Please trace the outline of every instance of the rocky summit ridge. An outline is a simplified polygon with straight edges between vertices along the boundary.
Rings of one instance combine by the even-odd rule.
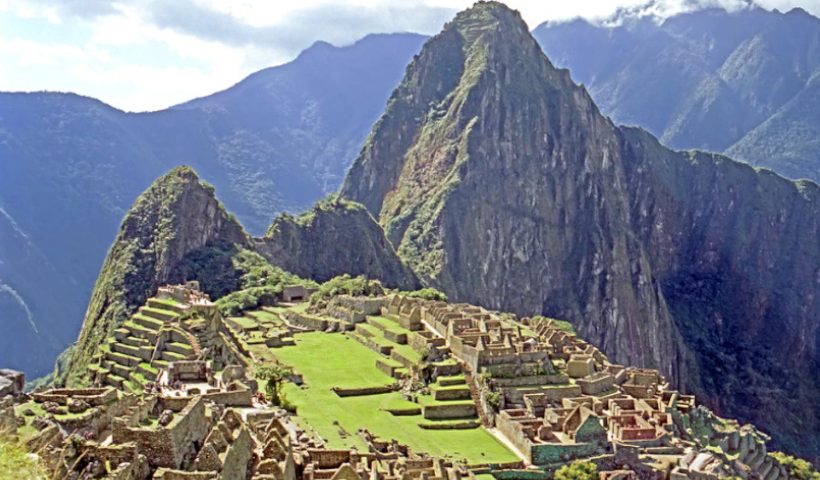
[[[820,299],[817,295],[820,247],[817,242],[820,201],[817,184],[806,181],[793,182],[715,154],[671,151],[641,129],[618,127],[601,114],[583,87],[573,83],[567,70],[556,69],[541,51],[518,13],[497,2],[481,2],[461,13],[425,45],[408,68],[343,184],[341,196],[363,203],[379,221],[398,253],[422,279],[457,300],[520,313],[535,311],[572,321],[581,334],[619,362],[659,368],[677,385],[694,392],[719,411],[752,421],[771,433],[780,444],[814,457],[818,452],[818,421],[813,402],[818,390],[817,319],[820,315]]]

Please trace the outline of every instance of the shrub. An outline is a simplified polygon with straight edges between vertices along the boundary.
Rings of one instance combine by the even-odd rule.
[[[231,292],[218,299],[216,303],[222,314],[230,316],[240,315],[242,311],[255,308],[263,304],[270,303],[281,294],[284,286],[290,284],[301,284],[314,285],[313,281],[306,281],[271,264],[258,254],[247,250],[241,250],[231,256],[230,260],[235,273],[239,276],[239,285]]]
[[[255,376],[256,378],[265,382],[265,390],[268,401],[272,405],[286,407],[286,405],[293,407],[284,397],[281,391],[282,385],[287,377],[292,374],[291,368],[276,364],[269,366],[262,366],[257,368]]]
[[[498,391],[491,390],[485,394],[485,398],[488,405],[493,409],[497,411],[500,409],[502,401],[503,396],[502,392]]]
[[[790,478],[794,478],[800,480],[820,480],[820,472],[817,472],[809,462],[805,460],[791,456],[781,452],[772,452],[768,454],[775,459],[786,468]]]
[[[331,279],[319,286],[318,290],[311,295],[310,301],[311,305],[316,305],[324,302],[335,296],[344,294],[356,296],[374,296],[383,294],[384,290],[381,284],[378,280],[369,280],[363,276],[352,277],[348,274],[344,274]]]
[[[436,289],[432,288],[424,288],[419,290],[406,292],[400,292],[408,297],[417,298],[434,301],[443,301],[447,302],[448,298],[446,294]]]
[[[555,480],[596,480],[598,477],[596,465],[590,462],[582,461],[578,461],[571,464],[565,465],[556,471],[555,476]]]

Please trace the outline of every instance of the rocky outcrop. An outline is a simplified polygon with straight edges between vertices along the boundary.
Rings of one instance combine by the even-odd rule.
[[[78,341],[70,349],[65,363],[59,362],[56,381],[72,383],[82,382],[86,364],[105,338],[111,335],[113,330],[150,297],[161,284],[180,282],[181,263],[185,257],[193,252],[213,246],[248,245],[249,239],[235,218],[229,215],[215,197],[212,187],[201,182],[194,171],[188,167],[178,167],[157,180],[139,197],[124,219],[117,237],[106,258],[92,294]]]
[[[820,249],[817,242],[820,206],[816,184],[795,183],[712,154],[671,152],[643,131],[619,128],[601,114],[585,90],[572,82],[568,71],[554,68],[541,51],[518,14],[495,2],[481,2],[459,15],[427,43],[411,65],[344,182],[341,196],[362,202],[381,223],[398,252],[424,281],[445,291],[451,299],[522,313],[538,312],[571,320],[582,335],[619,362],[659,368],[680,387],[695,392],[719,412],[761,425],[782,444],[809,456],[817,455],[817,419],[809,395],[817,390],[817,321],[820,305],[817,295]],[[762,401],[771,393],[785,401]]]
[[[401,261],[379,225],[361,204],[333,198],[318,203],[315,207],[296,218],[285,213],[276,218],[264,238],[254,240],[255,249],[274,265],[301,277],[323,282],[340,274],[362,275],[381,280],[388,287],[412,290],[418,288],[419,282],[412,270]]]

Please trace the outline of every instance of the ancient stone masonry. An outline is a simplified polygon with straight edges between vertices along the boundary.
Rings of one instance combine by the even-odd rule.
[[[219,370],[225,366],[245,361],[235,340],[231,335],[216,307],[205,294],[201,292],[196,281],[187,284],[163,286],[158,289],[156,296],[148,300],[130,320],[123,323],[100,349],[97,363],[90,366],[93,381],[100,385],[109,385],[134,392],[149,388],[172,367],[174,363],[196,361],[205,362],[199,368]]]
[[[785,469],[765,452],[765,436],[748,426],[741,428],[734,422],[711,416],[706,421],[703,416],[708,410],[695,406],[695,398],[675,391],[657,370],[628,368],[610,363],[598,349],[558,326],[555,321],[542,317],[517,319],[513,316],[469,305],[427,301],[394,295],[384,309],[384,314],[415,333],[426,331],[427,347],[433,347],[447,357],[457,360],[463,370],[473,373],[470,393],[478,410],[483,410],[501,434],[521,453],[528,464],[548,472],[569,461],[586,459],[597,464],[614,478],[668,478],[667,465],[671,460],[678,475],[720,475],[724,473],[745,478],[754,473],[766,478],[781,478]],[[740,438],[748,439],[741,446]],[[725,452],[722,456],[711,450]]]
[[[598,349],[578,338],[566,325],[544,317],[522,318],[469,305],[423,300],[396,294],[378,297],[335,296],[318,309],[301,304],[252,312],[242,319],[223,319],[194,284],[164,287],[109,345],[96,373],[99,386],[82,389],[56,389],[27,394],[21,392],[22,377],[1,371],[14,388],[0,403],[0,431],[27,432],[27,445],[56,478],[155,480],[459,480],[488,472],[500,480],[551,478],[557,468],[579,459],[596,465],[601,479],[713,479],[731,477],[768,480],[788,479],[786,469],[766,449],[767,436],[750,426],[721,418],[673,388],[657,370],[632,368],[610,363]],[[364,428],[354,433],[366,448],[329,448],[326,441],[285,410],[267,405],[248,369],[266,357],[271,330],[281,331],[279,346],[293,343],[293,336],[308,330],[308,325],[294,326],[287,314],[311,317],[324,335],[345,335],[378,353],[375,367],[394,378],[393,384],[330,388],[339,397],[399,394],[403,404],[384,409],[394,416],[417,416],[420,430],[488,428],[521,459],[516,462],[464,464],[416,452],[395,440],[377,437]],[[133,374],[146,368],[157,364],[156,374],[136,389]],[[302,376],[294,371],[286,380],[301,386]],[[114,363],[128,370],[119,376]],[[135,347],[126,352],[116,345]],[[267,332],[261,340],[254,333]]]

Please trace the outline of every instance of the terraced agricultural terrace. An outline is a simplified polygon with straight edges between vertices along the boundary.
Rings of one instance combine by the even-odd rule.
[[[92,386],[81,389],[56,389],[25,395],[17,373],[0,371],[14,379],[17,390],[0,407],[0,426],[8,425],[40,456],[48,471],[61,478],[77,472],[85,478],[190,480],[217,479],[298,480],[373,480],[495,478],[499,480],[552,478],[556,470],[575,461],[607,478],[712,479],[733,476],[771,480],[787,478],[786,466],[766,450],[767,437],[753,428],[720,418],[671,387],[657,371],[613,365],[599,350],[578,338],[568,324],[542,317],[522,318],[469,305],[426,300],[377,288],[368,296],[352,296],[339,291],[311,299],[309,287],[288,285],[288,296],[300,299],[244,311],[226,318],[194,282],[162,287],[105,341],[91,369]]]

